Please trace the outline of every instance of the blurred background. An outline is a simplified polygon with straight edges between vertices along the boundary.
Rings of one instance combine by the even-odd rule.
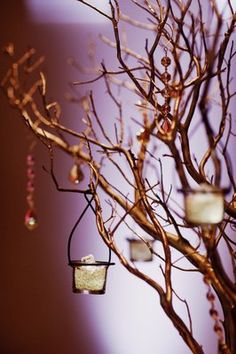
[[[176,353],[189,354],[189,351],[170,322],[162,313],[157,295],[146,285],[126,272],[115,258],[116,266],[110,268],[107,284],[107,293],[102,296],[72,294],[72,271],[67,264],[66,248],[68,236],[85,202],[78,195],[57,192],[49,174],[42,167],[49,167],[48,151],[41,143],[35,147],[36,171],[36,193],[35,197],[39,223],[38,228],[31,232],[26,229],[23,222],[26,209],[26,169],[25,160],[28,150],[28,132],[17,112],[12,109],[1,92],[0,101],[1,177],[0,190],[2,203],[0,229],[0,353],[5,354],[116,354],[173,354],[173,348]],[[46,73],[49,84],[49,98],[60,102],[63,109],[63,118],[70,125],[80,128],[79,109],[65,101],[65,93],[69,91],[69,81],[77,78],[77,74],[67,63],[69,57],[74,57],[82,64],[86,63],[87,53],[85,49],[90,35],[96,39],[99,33],[109,33],[109,25],[73,0],[38,1],[34,0],[9,0],[0,3],[0,44],[2,48],[8,42],[14,42],[18,57],[30,46],[36,47],[38,55],[45,55],[46,60],[42,67]],[[179,287],[183,293],[191,296],[190,306],[196,321],[196,335],[208,353],[215,353],[216,344],[209,316],[205,316],[208,310],[208,305],[205,300],[205,291],[202,282],[194,283],[201,278],[194,274],[190,285],[188,275],[180,274]],[[89,215],[81,227],[80,251],[90,253],[91,248],[98,248],[106,258],[107,252],[102,243],[97,241],[95,227]],[[62,187],[72,162],[68,161],[64,155],[60,153],[56,155],[55,170],[59,182]],[[1,76],[5,69],[7,60],[1,60]],[[106,7],[106,1],[99,1],[100,6]]]

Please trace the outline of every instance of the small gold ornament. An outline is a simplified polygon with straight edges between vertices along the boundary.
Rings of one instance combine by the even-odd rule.
[[[83,181],[84,177],[84,174],[79,163],[74,163],[74,164],[71,169],[68,177],[71,182],[75,184],[78,184]]]

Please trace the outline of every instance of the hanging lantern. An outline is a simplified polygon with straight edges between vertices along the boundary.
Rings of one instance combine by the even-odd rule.
[[[76,228],[87,210],[90,206],[95,214],[95,210],[91,204],[93,200],[93,197],[89,200],[85,192],[85,197],[88,203],[74,226],[69,237],[68,242],[68,249],[67,247],[68,255],[68,263],[73,269],[73,283],[72,287],[74,293],[93,294],[104,294],[106,287],[107,271],[110,265],[115,265],[111,261],[111,251],[109,248],[109,256],[108,261],[96,261],[93,255],[90,255],[83,257],[79,260],[71,260],[71,245],[72,237]]]
[[[107,273],[108,267],[115,263],[96,261],[95,260],[92,254],[88,256],[84,257],[80,260],[76,261],[77,260],[73,260],[69,263],[73,268],[73,292],[77,293],[90,294],[103,294],[105,293]]]
[[[145,242],[141,239],[131,238],[127,238],[128,242],[129,242],[130,260],[134,262],[135,261],[142,261],[140,262],[152,261],[153,259],[153,254],[150,250],[147,244],[147,242],[150,246],[152,248],[155,240],[145,240]]]
[[[204,183],[200,184],[198,188],[185,191],[185,215],[186,221],[192,224],[197,225],[212,225],[220,223],[222,221],[224,213],[224,205],[223,190]]]

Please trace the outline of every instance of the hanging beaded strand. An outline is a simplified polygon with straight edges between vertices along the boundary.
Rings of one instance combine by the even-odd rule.
[[[34,142],[30,147],[26,159],[26,170],[27,180],[26,191],[27,195],[26,196],[26,200],[28,207],[27,211],[26,211],[24,219],[24,223],[28,230],[32,230],[36,228],[38,225],[37,214],[36,216],[35,207],[34,197],[35,189],[34,183],[35,177],[35,171],[34,167],[35,163],[33,152]]]
[[[211,283],[210,279],[206,274],[203,279],[205,284],[206,284],[208,290],[207,291],[206,297],[210,304],[210,308],[209,313],[214,322],[214,324],[213,328],[218,338],[218,353],[221,354],[232,354],[225,342],[224,337],[222,325],[219,316],[218,312],[215,306],[215,296],[212,291],[211,288]]]
[[[168,71],[168,66],[170,66],[171,62],[170,56],[169,58],[167,54],[168,50],[167,47],[164,47],[165,55],[161,60],[161,64],[164,66],[165,70],[161,75],[161,78],[164,83],[165,87],[161,90],[161,93],[164,98],[164,103],[161,108],[162,113],[164,121],[163,120],[162,128],[166,134],[167,133],[171,130],[171,123],[168,117],[171,109],[169,102],[170,94],[170,87],[168,83],[171,79],[171,75]]]

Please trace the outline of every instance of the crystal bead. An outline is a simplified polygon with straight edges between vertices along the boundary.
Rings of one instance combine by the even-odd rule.
[[[168,57],[166,56],[161,59],[161,64],[166,67],[168,67],[171,63],[171,59]]]
[[[171,74],[170,74],[167,72],[163,72],[161,75],[161,79],[164,80],[162,81],[166,83],[171,80]]]
[[[220,335],[222,332],[222,328],[217,324],[215,324],[214,327],[214,331]]]
[[[215,297],[213,293],[210,292],[212,291],[208,291],[207,294],[207,299],[211,302],[213,302],[215,299]]]
[[[34,170],[32,168],[28,168],[27,171],[27,177],[32,180],[33,178],[34,180],[35,175]]]
[[[213,317],[215,319],[219,318],[218,317],[218,311],[214,309],[210,309],[209,312],[212,318]]]
[[[30,209],[28,209],[25,215],[24,219],[24,223],[26,227],[30,230],[31,230],[35,229],[38,225],[37,216],[34,210]]]
[[[168,103],[164,103],[161,107],[162,114],[165,116],[169,114],[167,113],[169,113],[171,109]]]
[[[84,175],[79,164],[74,164],[71,169],[69,173],[69,179],[72,183],[77,184],[81,182],[84,178]]]
[[[171,130],[171,124],[169,120],[167,119],[165,119],[161,127],[164,131],[166,133],[170,132]]]
[[[28,154],[30,155],[27,155],[26,161],[28,166],[33,166],[34,164],[34,158],[32,154]]]
[[[177,88],[173,88],[171,89],[170,90],[170,95],[172,98],[176,98],[179,97],[180,94],[178,89]]]
[[[166,98],[170,97],[171,91],[169,87],[165,87],[165,88],[161,90],[161,95],[165,98]]]
[[[34,186],[33,182],[30,180],[27,182],[27,186],[26,189],[28,193],[33,193],[35,189]]]

